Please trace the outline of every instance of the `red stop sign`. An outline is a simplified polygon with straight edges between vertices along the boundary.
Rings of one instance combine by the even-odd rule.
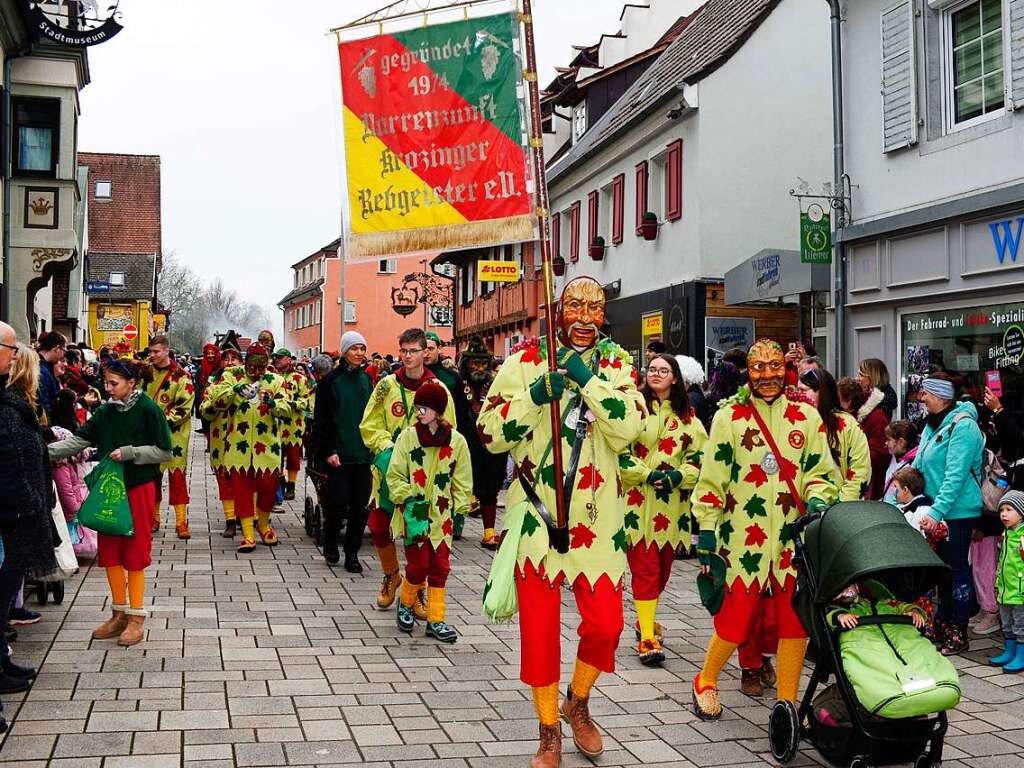
[[[132,325],[128,325],[124,327],[122,334],[126,340],[134,340],[138,335],[138,330],[136,326]]]

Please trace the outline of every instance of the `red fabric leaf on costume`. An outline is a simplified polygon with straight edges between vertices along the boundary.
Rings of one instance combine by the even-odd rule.
[[[634,450],[638,458],[642,459],[646,459],[649,453],[648,449],[644,445],[640,443],[635,443]]]
[[[573,549],[578,549],[582,547],[590,548],[596,536],[594,532],[580,523],[570,530],[571,540],[570,547]]]
[[[186,385],[185,389],[187,393],[192,394],[194,393],[194,386],[191,384],[186,384]]]
[[[645,500],[645,497],[642,491],[637,488],[631,488],[628,493],[627,498],[627,506],[642,506]]]
[[[730,512],[734,511],[737,505],[737,501],[735,497],[730,493],[732,492],[727,492],[726,496],[726,500],[724,508],[724,512]]]
[[[784,418],[792,424],[794,424],[799,421],[806,421],[806,417],[797,403],[791,403],[787,405]]]
[[[263,416],[268,415],[270,408],[266,403],[261,402],[258,409],[260,415]]]
[[[443,460],[451,457],[453,453],[453,449],[449,446],[442,446],[439,451],[439,460]]]
[[[722,507],[723,501],[712,492],[707,492],[698,500],[702,503],[706,503],[718,508]]]
[[[445,520],[442,526],[442,531],[445,536],[453,535],[453,523],[450,517]]]
[[[582,478],[577,486],[577,490],[585,490],[591,488],[596,491],[604,481],[603,477],[592,463],[581,469],[579,473]]]
[[[659,450],[667,455],[671,455],[677,445],[676,439],[669,437],[659,441]]]
[[[266,452],[267,446],[263,443],[257,442],[254,446],[254,450],[256,455],[261,455]]]
[[[670,522],[669,518],[660,513],[653,518],[654,528],[655,533],[667,530]]]
[[[788,569],[792,567],[792,563],[793,551],[790,549],[786,549],[781,554],[779,563],[780,569]]]
[[[413,480],[417,485],[421,487],[425,487],[427,477],[425,471],[421,468],[416,470],[413,474]]]
[[[790,480],[795,480],[797,476],[798,466],[794,463],[783,457],[780,457],[780,477],[784,482],[787,478]]]
[[[507,401],[502,407],[500,411],[501,417],[506,420],[508,419],[511,403],[511,401]]]
[[[731,420],[733,421],[748,420],[752,418],[752,406],[744,404],[736,403],[731,406],[732,410],[732,415]]]
[[[848,469],[848,470],[846,474],[846,478],[847,480],[851,480],[855,479],[855,470],[852,468]]]
[[[767,540],[767,535],[761,527],[757,524],[753,524],[745,529],[747,534],[745,541],[745,546],[761,548]]]
[[[449,502],[447,497],[441,495],[436,502],[436,506],[439,512],[445,512],[449,507]]]
[[[537,346],[529,346],[523,353],[521,359],[521,363],[538,363],[542,361],[540,348],[538,344]]]
[[[750,464],[750,470],[744,478],[744,482],[750,482],[755,484],[755,486],[759,488],[767,482],[767,475],[759,464]]]

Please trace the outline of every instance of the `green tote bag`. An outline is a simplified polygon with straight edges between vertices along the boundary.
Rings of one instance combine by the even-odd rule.
[[[85,479],[89,492],[78,513],[77,518],[80,524],[106,535],[121,536],[130,536],[134,535],[132,516],[124,480],[123,465],[108,456],[101,461]]]

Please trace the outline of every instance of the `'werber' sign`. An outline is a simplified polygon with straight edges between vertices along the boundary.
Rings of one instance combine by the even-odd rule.
[[[27,5],[31,28],[37,36],[62,45],[81,47],[96,45],[107,41],[123,29],[116,19],[120,16],[117,2],[106,9],[106,17],[102,18],[97,17],[99,0],[44,0],[40,2],[29,1]]]
[[[480,247],[533,239],[534,225],[532,195],[527,186],[522,107],[517,88],[521,65],[517,54],[518,24],[514,14],[502,14],[430,26],[339,43],[348,197],[348,257],[355,260],[426,251]]]

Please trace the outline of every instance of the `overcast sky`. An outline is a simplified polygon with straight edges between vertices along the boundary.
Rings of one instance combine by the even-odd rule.
[[[121,0],[124,29],[113,41],[88,49],[92,82],[82,91],[79,142],[81,151],[157,154],[162,158],[163,249],[176,252],[204,278],[222,277],[249,299],[266,306],[279,329],[282,317],[275,303],[292,287],[290,265],[335,238],[339,230],[340,180],[338,130],[337,48],[325,31],[384,6],[387,0],[329,0],[311,3],[262,0]],[[570,45],[595,42],[601,32],[617,32],[623,0],[534,0],[542,87],[571,56]]]

